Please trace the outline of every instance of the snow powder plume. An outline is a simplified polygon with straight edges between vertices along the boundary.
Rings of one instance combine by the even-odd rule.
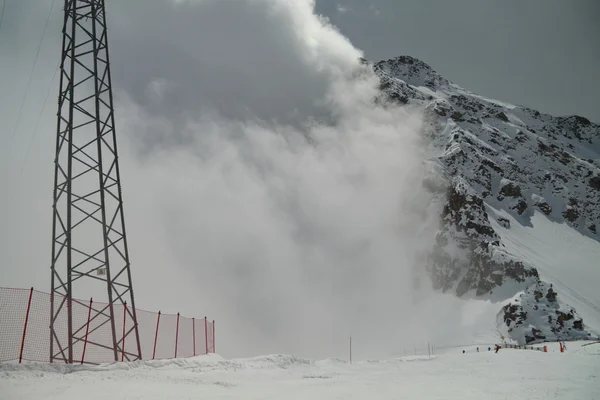
[[[158,307],[187,305],[189,314],[201,309],[218,318],[219,352],[235,356],[277,352],[313,357],[347,357],[347,337],[351,331],[357,344],[355,356],[384,355],[408,342],[433,336],[441,313],[429,303],[427,316],[413,305],[413,272],[423,267],[423,253],[432,245],[438,212],[429,210],[429,195],[422,187],[425,153],[420,134],[422,115],[399,107],[384,108],[375,104],[380,82],[370,67],[361,62],[361,52],[322,18],[313,13],[313,2],[264,0],[242,2],[194,1],[176,3],[147,2],[164,21],[196,21],[189,24],[158,24],[150,30],[145,19],[128,20],[125,4],[120,15],[114,17],[113,36],[129,38],[114,45],[116,70],[121,72],[118,111],[121,132],[126,138],[123,159],[128,201],[141,206],[127,210],[131,225],[145,228],[131,234],[136,263],[148,278],[136,291],[140,303]],[[159,35],[169,57],[152,58],[153,54],[141,52],[148,68],[132,71],[131,53],[147,34]],[[160,26],[182,26],[170,32]]]

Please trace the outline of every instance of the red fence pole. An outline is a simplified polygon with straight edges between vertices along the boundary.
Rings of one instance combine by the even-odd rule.
[[[177,358],[178,342],[179,323],[180,314],[179,312],[177,315],[176,330],[175,347],[175,358]]]
[[[193,353],[195,357],[196,355],[196,345],[195,328],[195,318],[192,318],[193,332]]]
[[[87,322],[86,327],[86,331],[81,361],[80,365],[81,364],[83,364],[88,340],[89,326],[93,301],[92,297],[90,300],[88,312]]]
[[[124,361],[125,347],[125,342],[126,322],[127,308],[127,304],[128,303],[124,302],[124,307],[123,326],[122,345],[122,362]]]
[[[26,334],[27,327],[28,323],[28,319],[30,311],[31,304],[33,291],[33,286],[30,290],[30,291],[27,308],[26,313],[23,330],[22,337],[21,347],[20,348],[19,363],[21,363],[24,349],[24,345]]]
[[[208,331],[207,318],[206,316],[204,320],[205,330],[205,354],[208,354]]]
[[[156,327],[154,344],[153,349],[153,354],[152,358],[154,361],[156,350],[157,342],[159,327],[161,312],[160,310],[158,313]]]
[[[212,345],[213,349],[212,353],[216,353],[216,346],[215,341],[216,343],[215,334],[215,320],[213,320],[212,325]]]
[[[349,340],[349,359],[351,365],[352,363],[352,337],[350,333]]]

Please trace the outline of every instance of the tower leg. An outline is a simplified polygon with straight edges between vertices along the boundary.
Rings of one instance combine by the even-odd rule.
[[[50,360],[71,363],[81,360],[84,340],[88,348],[97,347],[90,354],[97,355],[97,361],[88,356],[89,362],[110,362],[119,360],[119,353],[126,360],[141,359],[141,351],[126,236],[115,127],[105,7],[104,0],[65,0],[62,50],[61,57],[53,204],[51,284]],[[122,309],[127,302],[131,307],[126,307],[125,326],[115,319],[115,308]],[[86,303],[76,298],[97,298],[91,312]],[[82,317],[86,308],[90,313],[89,324]],[[128,327],[123,336],[117,332],[118,328]],[[89,328],[86,342],[85,331]]]

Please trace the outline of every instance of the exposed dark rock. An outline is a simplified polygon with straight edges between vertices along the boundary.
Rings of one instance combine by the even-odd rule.
[[[516,205],[513,206],[512,209],[515,209],[519,215],[521,215],[526,211],[528,206],[526,202],[522,199],[519,199]]]
[[[504,316],[503,316],[505,324],[509,327],[513,327],[522,325],[527,317],[527,313],[523,311],[522,306],[510,303],[508,305],[504,306],[503,311],[504,309]]]
[[[468,187],[460,180],[449,188],[446,204],[442,213],[443,221],[441,229],[437,236],[436,242],[429,265],[434,288],[446,291],[455,287],[456,296],[463,296],[472,291],[478,296],[489,294],[498,286],[502,285],[506,279],[522,283],[530,279],[534,280],[538,279],[538,273],[535,268],[527,267],[522,263],[509,258],[503,261],[492,257],[493,252],[500,247],[499,237],[490,224],[483,200],[478,196],[469,192]],[[455,243],[469,255],[466,259],[455,259],[446,248],[450,242]]]
[[[503,175],[503,171],[501,168],[491,161],[487,159],[483,159],[481,162],[482,164],[487,166],[496,172],[501,175]]]
[[[531,336],[527,335],[525,336],[525,340],[526,344],[532,343],[533,342],[542,340],[546,340],[546,336],[543,335],[541,330],[532,327],[531,332]]]
[[[451,117],[454,121],[459,122],[463,122],[464,120],[463,114],[457,111],[454,111],[451,115]]]
[[[562,214],[564,218],[565,218],[571,222],[574,222],[578,219],[580,215],[576,208],[574,207],[569,206]]]
[[[501,194],[507,197],[520,197],[522,196],[521,187],[512,183],[509,183],[505,185],[500,189],[500,194]]]
[[[568,313],[565,313],[561,311],[557,310],[556,312],[557,318],[557,322],[560,326],[562,329],[565,325],[565,322],[574,319],[574,316],[572,312]]]
[[[591,123],[587,118],[580,116],[575,115],[572,117],[576,122],[576,123],[584,126],[588,126],[592,124]]]
[[[510,228],[510,220],[507,219],[502,217],[498,217],[497,220],[498,223],[505,228],[508,229]]]
[[[523,144],[523,143],[527,142],[529,138],[528,137],[526,133],[520,130],[517,133],[517,135],[516,140],[521,143]]]
[[[555,291],[554,291],[552,287],[550,287],[545,297],[550,302],[555,302],[556,300],[557,295]]]
[[[589,180],[589,186],[593,188],[593,189],[600,190],[600,175],[596,175]]]
[[[541,141],[538,141],[538,147],[539,151],[543,154],[547,153],[551,153],[553,152],[552,148]]]
[[[536,281],[539,280],[539,274],[536,268],[526,267],[522,262],[518,261],[512,261],[512,260],[504,264],[504,269],[507,277],[511,278],[518,282],[524,282],[526,278],[534,278]]]
[[[546,202],[539,202],[541,203],[536,203],[535,206],[539,208],[545,215],[550,215],[552,211],[552,209],[550,205]]]
[[[570,154],[564,151],[560,151],[556,153],[556,158],[558,161],[564,165],[565,165],[569,164],[572,160],[572,158]]]
[[[509,120],[507,116],[504,112],[498,112],[496,115],[496,117],[505,122],[509,122]]]

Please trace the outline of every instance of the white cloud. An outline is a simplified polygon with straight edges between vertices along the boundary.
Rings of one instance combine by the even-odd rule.
[[[337,8],[338,13],[343,14],[349,11],[351,9],[343,5],[339,4],[338,3]]]
[[[420,183],[424,152],[419,143],[420,116],[397,108],[376,108],[371,101],[377,93],[377,79],[357,60],[362,53],[324,19],[313,13],[313,1],[254,0],[222,1],[205,0],[174,3],[151,1],[145,2],[146,18],[139,18],[130,2],[110,3],[111,51],[127,226],[138,307],[199,316],[204,313],[217,320],[219,349],[227,356],[280,352],[319,357],[346,355],[346,336],[351,330],[361,346],[356,355],[387,351],[405,340],[420,340],[430,327],[412,305],[412,268],[420,268],[418,255],[431,239],[427,230],[421,236],[418,231],[436,221],[427,212],[428,199]],[[3,247],[3,259],[22,265],[41,264],[49,241],[49,190],[42,199],[30,199],[18,209],[22,232],[37,230],[42,222],[31,215],[45,216],[43,233],[34,232],[40,251],[29,255],[17,253],[19,246]],[[41,153],[35,182],[51,183],[51,145]],[[12,271],[26,278],[26,271]],[[2,228],[6,239],[10,229]]]

